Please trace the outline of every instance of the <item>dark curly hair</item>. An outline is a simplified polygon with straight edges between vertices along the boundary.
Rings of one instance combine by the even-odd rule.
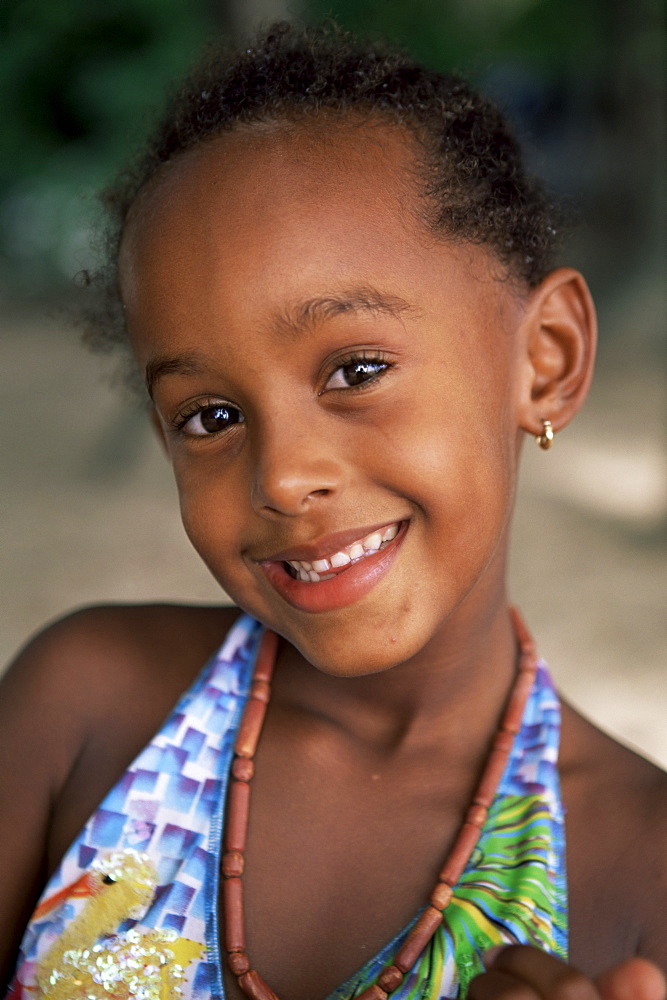
[[[496,105],[475,93],[461,77],[429,71],[403,53],[382,44],[362,42],[332,23],[301,29],[280,22],[260,33],[251,45],[238,51],[219,44],[211,46],[198,66],[172,96],[151,141],[134,167],[124,172],[102,197],[110,219],[106,242],[107,264],[97,277],[106,297],[103,310],[96,310],[86,338],[98,347],[108,348],[125,339],[117,292],[115,262],[125,219],[139,191],[167,161],[206,140],[243,123],[306,121],[328,112],[388,121],[406,128],[416,140],[428,226],[443,239],[463,239],[492,248],[510,276],[532,288],[551,268],[556,236],[555,213],[539,182],[526,174],[518,144]]]

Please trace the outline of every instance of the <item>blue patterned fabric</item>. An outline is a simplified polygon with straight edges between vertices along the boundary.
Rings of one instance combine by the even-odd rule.
[[[160,730],[101,803],[52,875],[25,932],[9,1000],[43,997],[49,1000],[179,1000],[223,1000],[217,907],[224,803],[235,735],[246,698],[262,626],[247,616],[239,618],[221,648],[179,702]],[[480,968],[480,953],[491,944],[514,940],[537,944],[565,958],[567,938],[563,821],[557,771],[560,716],[558,699],[542,664],[487,824],[438,932],[391,1000],[465,995],[468,981]],[[408,934],[409,925],[356,975],[332,994],[329,1000],[350,1000],[372,983]]]

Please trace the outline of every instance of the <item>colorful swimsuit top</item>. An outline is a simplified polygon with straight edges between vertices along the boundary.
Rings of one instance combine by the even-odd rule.
[[[243,615],[231,629],[222,647],[177,704],[159,732],[133,762],[88,821],[50,879],[26,929],[7,1000],[224,1000],[217,906],[224,805],[234,737],[245,702],[262,625]],[[454,892],[442,925],[390,1000],[428,1000],[465,996],[470,979],[482,969],[480,954],[497,943],[531,943],[565,958],[567,947],[567,902],[564,862],[563,814],[556,768],[560,725],[559,703],[543,663],[526,706],[522,724],[480,840]],[[418,914],[387,946],[327,999],[351,1000],[372,984],[397,952]]]

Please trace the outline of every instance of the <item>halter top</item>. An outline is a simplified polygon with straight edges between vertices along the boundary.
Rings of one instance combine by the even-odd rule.
[[[262,625],[245,614],[236,621],[222,646],[181,699],[158,732],[96,809],[48,882],[25,931],[7,1000],[224,1000],[218,920],[219,871],[225,800],[235,734],[248,692]],[[481,954],[488,948],[503,943],[528,943],[567,958],[567,896],[564,861],[564,829],[557,768],[560,725],[560,704],[542,661],[485,827],[444,915],[443,923],[390,1000],[435,1000],[446,997],[465,997],[470,980],[482,970]],[[419,914],[328,999],[351,1000],[373,983],[398,950]]]

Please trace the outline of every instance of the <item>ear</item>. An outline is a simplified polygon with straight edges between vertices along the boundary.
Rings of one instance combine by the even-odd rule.
[[[156,410],[152,407],[150,411],[150,418],[153,429],[160,442],[163,451],[166,457],[170,457],[164,429]]]
[[[592,377],[597,339],[597,325],[595,309],[587,284],[580,273],[570,268],[560,268],[548,274],[531,294],[519,329],[523,366],[519,405],[519,423],[524,430],[537,436],[543,432],[543,420],[550,420],[555,431],[562,429],[580,409],[587,395]]]

